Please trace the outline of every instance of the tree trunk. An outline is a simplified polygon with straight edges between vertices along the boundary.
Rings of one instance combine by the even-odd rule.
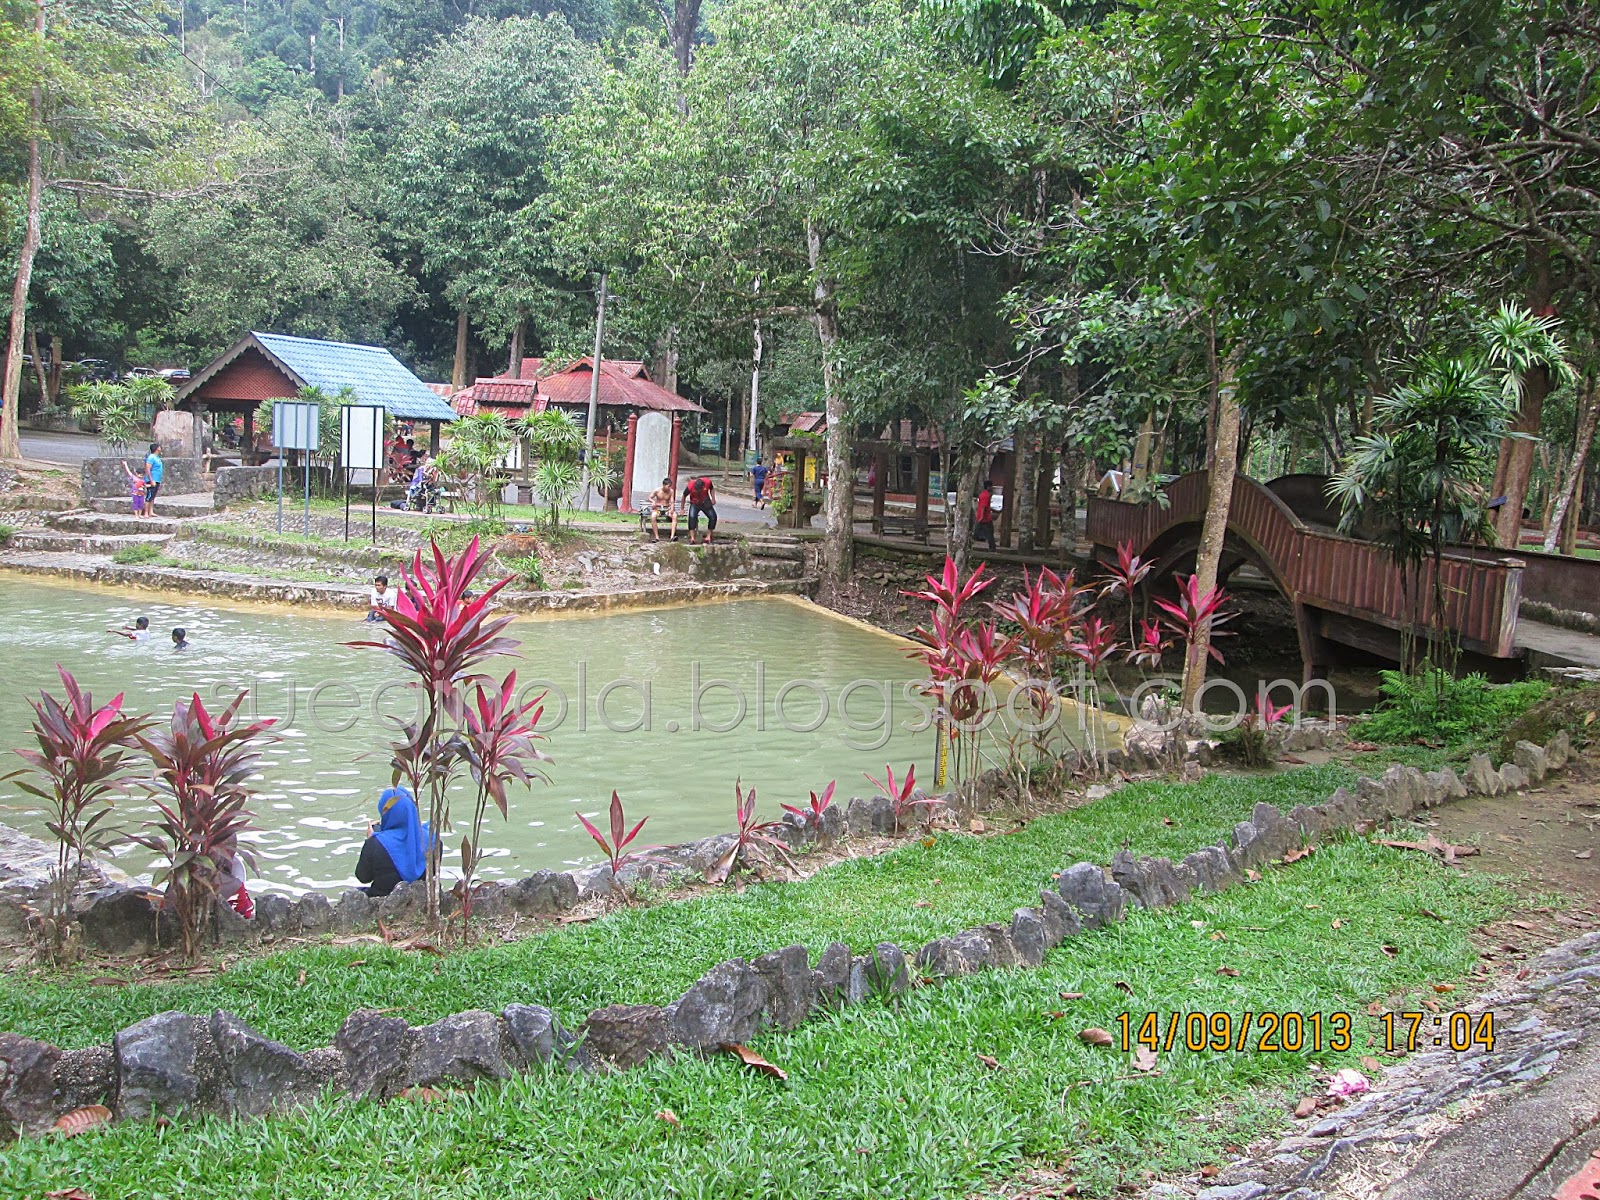
[[[1600,421],[1600,389],[1595,388],[1594,379],[1590,376],[1584,393],[1571,464],[1566,479],[1556,503],[1543,544],[1543,550],[1549,554],[1565,543],[1565,528],[1570,515],[1575,534],[1577,515],[1572,502],[1579,491],[1586,468],[1589,450]]]
[[[508,359],[508,378],[521,380],[522,370],[525,318],[523,310],[519,307],[511,338]]]
[[[1012,488],[1014,499],[1018,551],[1030,552],[1034,547],[1036,524],[1037,477],[1039,461],[1038,448],[1030,436],[1020,430],[1014,438],[1015,451]]]
[[[47,402],[47,390],[46,375],[43,363],[36,331],[29,327],[26,336],[26,343],[33,362],[37,386],[39,391],[41,405]]]
[[[1198,594],[1203,597],[1216,589],[1237,466],[1240,414],[1237,398],[1236,372],[1242,352],[1237,344],[1215,370],[1212,379],[1216,417],[1216,443],[1212,457],[1213,465],[1209,480],[1209,497],[1196,564],[1195,584]],[[1187,649],[1182,693],[1183,711],[1193,712],[1201,689],[1205,682],[1210,642],[1210,628],[1201,628]]]
[[[1550,389],[1549,369],[1541,365],[1530,368],[1524,376],[1520,411],[1511,432],[1530,435],[1524,438],[1510,438],[1501,446],[1505,464],[1503,494],[1506,498],[1496,520],[1497,540],[1501,546],[1515,549],[1520,539],[1522,515],[1532,469],[1535,441],[1540,430],[1543,402]],[[1536,316],[1549,314],[1553,288],[1548,249],[1544,241],[1535,241],[1528,247],[1528,306]]]
[[[1582,523],[1586,496],[1592,487],[1590,479],[1593,472],[1593,461],[1591,458],[1585,465],[1585,469],[1577,475],[1574,493],[1563,525],[1558,552],[1567,555],[1576,554],[1576,539]]]
[[[44,398],[44,404],[54,406],[60,393],[64,359],[64,347],[60,335],[51,335],[51,365],[48,378],[48,391]]]
[[[458,312],[456,331],[455,349],[452,372],[452,392],[459,392],[466,387],[467,360],[469,327],[467,311],[463,309]]]
[[[965,575],[973,543],[974,534],[972,518],[979,477],[987,467],[987,452],[981,447],[968,446],[952,452],[960,464],[956,482],[954,509],[948,512],[950,548],[949,556],[954,562],[958,573]],[[948,464],[945,475],[948,505]]]
[[[42,86],[36,83],[30,90],[29,109],[31,135],[28,145],[28,179],[26,217],[14,284],[3,396],[0,400],[0,458],[21,458],[18,424],[23,340],[29,289],[34,260],[41,241],[41,211],[43,176],[39,125],[42,121]],[[37,0],[34,27],[35,37],[42,41],[45,33],[46,0]]]
[[[674,324],[668,328],[657,342],[654,369],[652,376],[655,382],[666,390],[675,394],[677,389],[679,352],[676,343],[677,328]]]
[[[694,35],[697,29],[701,0],[674,0],[672,16],[668,22],[668,33],[677,65],[681,74],[687,75],[692,67]]]
[[[825,496],[825,529],[822,566],[826,582],[838,587],[850,574],[853,554],[853,479],[850,465],[851,437],[845,403],[836,378],[839,333],[834,281],[822,267],[823,235],[809,219],[806,225],[808,256],[813,278],[814,318],[821,348],[826,420],[825,461],[829,479]],[[796,495],[803,496],[803,480]]]

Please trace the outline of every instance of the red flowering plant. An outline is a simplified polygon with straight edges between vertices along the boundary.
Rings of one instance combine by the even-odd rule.
[[[1122,594],[1128,603],[1128,627],[1130,644],[1135,641],[1135,592],[1151,572],[1155,564],[1134,554],[1130,543],[1122,542],[1117,545],[1117,560],[1115,564],[1107,564],[1099,584],[1099,594],[1101,598],[1110,598]]]
[[[65,693],[65,703],[45,691],[31,705],[35,713],[31,733],[39,748],[14,750],[29,766],[5,775],[1,781],[21,778],[19,789],[44,801],[50,809],[47,827],[57,840],[57,860],[47,893],[45,911],[35,919],[47,955],[59,960],[65,947],[71,898],[79,883],[86,851],[110,843],[103,823],[111,814],[114,797],[126,787],[130,752],[151,718],[124,713],[122,693],[98,708],[69,671],[57,665]],[[38,784],[26,776],[43,777]]]
[[[990,587],[992,580],[984,577],[986,568],[982,563],[963,581],[953,559],[947,557],[940,574],[926,576],[927,588],[922,591],[906,591],[901,594],[928,602],[932,607],[928,627],[914,630],[911,637],[921,644],[911,654],[923,661],[929,675],[922,690],[934,700],[936,728],[941,750],[947,737],[955,743],[962,725],[974,720],[982,697],[971,681],[982,674],[984,655],[981,647],[972,640],[972,631],[964,610],[968,603]]]

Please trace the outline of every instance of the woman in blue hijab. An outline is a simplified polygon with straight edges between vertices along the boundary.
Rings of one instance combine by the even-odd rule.
[[[367,886],[361,890],[374,897],[388,896],[401,881],[413,882],[422,878],[426,868],[427,824],[420,822],[417,806],[409,789],[397,786],[384,790],[379,801],[380,822],[376,828],[369,825],[369,834],[362,848],[355,871],[356,879]]]

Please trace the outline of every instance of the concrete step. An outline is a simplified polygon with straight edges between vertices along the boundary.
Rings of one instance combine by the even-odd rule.
[[[180,524],[172,518],[156,517],[142,519],[134,517],[124,509],[114,513],[75,510],[50,514],[45,519],[48,526],[61,532],[82,534],[141,535],[177,532]]]
[[[803,561],[804,549],[800,544],[750,540],[748,544],[753,558],[799,562]]]
[[[36,532],[22,531],[13,535],[9,547],[19,551],[108,555],[133,545],[162,546],[172,540],[172,533],[111,534],[77,533],[56,531]]]
[[[155,505],[158,515],[181,517],[204,515],[215,511],[213,492],[181,494],[160,494]],[[116,513],[129,514],[129,501],[125,498],[94,499],[92,506],[96,512],[110,514]]]

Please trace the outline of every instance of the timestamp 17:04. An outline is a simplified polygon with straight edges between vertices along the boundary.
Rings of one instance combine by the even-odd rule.
[[[1192,1052],[1212,1051],[1297,1052],[1346,1051],[1351,1048],[1354,1017],[1348,1012],[1265,1012],[1224,1013],[1218,1012],[1122,1013],[1116,1019],[1124,1052],[1141,1045],[1158,1052],[1182,1047]],[[1420,1045],[1465,1052],[1479,1046],[1492,1051],[1494,1039],[1493,1012],[1472,1014],[1461,1012],[1438,1015],[1421,1012],[1383,1013],[1377,1018],[1388,1051],[1414,1052]]]

